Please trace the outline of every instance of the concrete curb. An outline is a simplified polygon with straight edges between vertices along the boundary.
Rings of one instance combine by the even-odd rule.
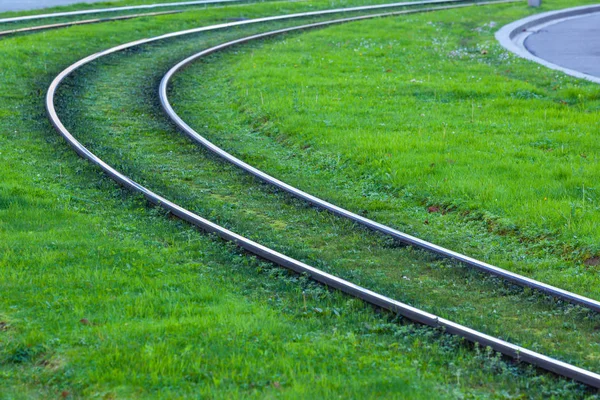
[[[496,32],[495,37],[503,47],[520,57],[533,61],[551,69],[558,70],[575,77],[588,80],[600,84],[600,78],[582,72],[557,65],[534,55],[525,47],[524,43],[528,36],[550,25],[565,21],[566,20],[600,12],[600,4],[597,5],[583,6],[554,11],[538,14],[516,21],[504,26]]]

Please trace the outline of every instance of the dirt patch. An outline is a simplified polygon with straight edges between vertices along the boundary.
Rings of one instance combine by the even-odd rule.
[[[584,263],[587,266],[596,266],[600,265],[600,256],[593,256],[595,257],[591,257],[585,260]]]

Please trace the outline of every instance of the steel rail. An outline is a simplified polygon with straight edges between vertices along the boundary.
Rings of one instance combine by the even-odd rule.
[[[167,210],[176,216],[206,231],[217,235],[260,257],[298,273],[307,274],[316,281],[419,323],[443,330],[448,333],[460,336],[470,341],[486,346],[520,361],[526,362],[568,378],[578,381],[596,388],[600,388],[600,375],[527,349],[493,337],[382,295],[362,287],[301,262],[244,237],[201,217],[157,194],[116,170],[89,150],[71,134],[59,118],[55,106],[56,91],[65,78],[81,67],[103,56],[140,44],[147,43],[153,39],[145,39],[119,46],[87,57],[66,68],[50,84],[46,97],[46,107],[49,118],[52,124],[78,154],[100,168],[110,177],[123,186],[141,194],[150,202]],[[273,32],[272,34],[322,27],[379,17],[407,14],[417,10],[362,16],[333,20],[288,28]],[[449,7],[438,7],[443,10]]]
[[[44,30],[55,29],[74,26],[117,21],[125,20],[144,17],[150,17],[173,14],[182,13],[182,10],[175,10],[171,11],[167,11],[148,13],[134,14],[108,18],[102,18],[85,20],[43,25],[22,28],[3,31],[0,31],[0,37],[21,33],[26,33]]]
[[[15,29],[0,31],[0,37],[5,36],[22,33],[36,32],[44,30],[55,29],[81,25],[100,23],[125,20],[150,16],[150,17],[181,13],[188,11],[186,8],[181,10],[177,10],[157,12],[130,14],[122,16],[112,17],[100,18],[59,23],[33,26]],[[256,4],[260,2],[254,2],[246,0],[229,0],[224,2],[224,3],[229,3],[233,2],[237,3]],[[210,2],[202,2],[198,4],[215,4],[222,3],[224,1],[214,1]],[[89,10],[89,12],[81,13],[82,14],[95,14],[94,10]],[[305,0],[284,0],[288,2],[299,2]],[[261,0],[260,3],[266,2],[267,0]],[[172,5],[177,3],[168,3]],[[127,9],[128,7],[121,7]],[[191,2],[194,4],[197,2]],[[188,5],[186,2],[184,5]]]
[[[43,14],[29,15],[16,17],[4,18],[0,19],[0,24],[5,23],[19,22],[42,19],[73,16],[91,14],[108,13],[113,12],[128,11],[146,9],[172,7],[177,7],[209,4],[224,3],[232,3],[243,2],[247,0],[198,0],[192,1],[166,3],[151,4],[134,6],[126,6],[98,9],[92,9],[66,12],[62,12]]]
[[[280,180],[248,164],[222,149],[201,135],[188,125],[174,110],[168,98],[168,87],[171,79],[178,71],[193,62],[203,57],[239,44],[279,34],[290,30],[280,30],[252,36],[232,41],[204,50],[185,59],[174,66],[166,73],[161,81],[159,89],[159,95],[162,107],[170,119],[193,141],[225,160],[257,178],[315,206],[321,208],[373,230],[392,237],[405,244],[420,248],[504,279],[518,285],[538,290],[554,297],[600,312],[600,302],[596,300],[573,293],[487,263],[421,239],[367,218],[335,205],[303,191]]]
[[[265,19],[259,18],[241,22],[256,21],[249,23],[263,22],[281,19],[295,18],[309,16],[325,15],[334,13],[364,11],[416,5],[455,3],[465,2],[465,0],[424,0],[420,1],[409,1],[394,3],[388,3],[375,5],[351,7],[332,9],[317,11],[291,14],[266,18],[275,18],[273,19]],[[165,7],[172,5],[184,6],[185,5],[242,2],[247,0],[206,0],[200,1],[177,3],[168,3],[156,5],[121,7],[98,10],[85,10],[62,13],[48,14],[0,19],[0,23],[9,22],[18,22],[31,19],[56,17],[86,14],[103,12],[126,11],[142,7],[147,8]]]

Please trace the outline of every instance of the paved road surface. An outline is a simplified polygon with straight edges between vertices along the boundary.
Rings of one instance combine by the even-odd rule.
[[[45,8],[49,7],[67,5],[77,3],[90,3],[97,2],[103,0],[0,0],[0,12],[9,11],[15,11],[24,10]]]
[[[593,76],[600,77],[600,13],[595,13],[551,25],[529,36],[525,41],[525,47],[536,56],[560,66],[582,72]]]

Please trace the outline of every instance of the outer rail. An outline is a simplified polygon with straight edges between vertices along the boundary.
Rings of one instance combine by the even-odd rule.
[[[30,15],[0,19],[0,23],[20,22],[32,20],[52,18],[74,16],[81,15],[105,13],[137,10],[157,8],[174,7],[188,6],[208,4],[229,3],[241,2],[245,0],[198,0],[192,1],[167,3],[149,4],[145,5],[116,7],[100,9],[92,9],[66,12],[62,12],[43,14]]]
[[[136,6],[120,7],[103,9],[87,10],[59,13],[35,15],[0,19],[0,23],[13,22],[18,22],[35,19],[49,18],[87,14],[92,14],[109,12],[126,11],[137,9],[143,9],[163,7],[188,6],[193,5],[241,2],[246,0],[204,0],[202,1],[197,1]],[[351,12],[372,10],[408,6],[419,5],[466,2],[464,0],[423,0],[419,1],[413,1],[394,3],[390,3],[366,6],[360,6],[325,10],[310,12],[292,14],[242,21],[240,22],[251,23],[271,21],[281,19],[287,19],[310,16],[325,15],[335,13]]]
[[[0,37],[15,34],[33,32],[44,30],[55,29],[73,26],[109,22],[138,18],[143,17],[149,17],[180,13],[184,11],[179,10],[172,11],[168,11],[136,14],[107,18],[103,18],[75,21],[64,23],[48,24],[9,30],[4,31],[0,31]]]
[[[335,13],[343,13],[412,6],[416,5],[439,4],[458,3],[465,2],[465,0],[423,0],[419,1],[413,1],[381,4],[369,6],[360,6],[291,14],[240,21],[211,26],[209,30],[263,22],[312,16],[325,15]],[[122,11],[162,7],[177,6],[185,6],[201,4],[214,4],[221,3],[242,2],[247,0],[204,0],[197,1],[148,5],[77,11],[71,12],[38,15],[0,19],[0,24],[4,22],[16,22],[34,19],[87,14],[106,12]],[[108,19],[98,19],[29,27],[19,29],[3,31],[0,32],[0,37],[12,34],[21,33],[86,24],[105,22],[116,20],[121,20],[145,16],[156,16],[163,13],[150,13],[146,14],[138,14],[130,16],[124,16]],[[168,38],[205,31],[204,27],[165,35],[149,39],[147,43]],[[171,12],[164,12],[164,14],[181,12],[183,11],[173,11]],[[519,1],[517,0],[504,0],[507,1]]]
[[[165,209],[182,219],[208,232],[217,234],[222,238],[235,243],[242,248],[258,256],[299,273],[306,273],[316,281],[422,324],[442,329],[449,333],[460,336],[472,342],[479,343],[518,360],[532,364],[565,377],[573,379],[596,388],[600,388],[600,375],[482,333],[400,302],[367,289],[313,267],[268,248],[205,219],[153,192],[115,169],[90,151],[72,135],[59,118],[55,108],[55,97],[57,89],[64,79],[81,67],[101,57],[135,46],[160,39],[152,38],[129,43],[89,56],[68,67],[55,78],[49,87],[46,97],[46,107],[49,118],[56,129],[79,155],[101,168],[107,175],[126,188],[144,195],[148,201]],[[303,29],[315,28],[372,18],[405,14],[412,11],[403,11],[341,19],[299,26],[278,31],[280,33]],[[173,33],[162,37],[177,36],[184,33]],[[441,10],[449,7],[440,7]]]
[[[349,219],[361,225],[394,238],[402,242],[460,262],[476,269],[502,278],[518,285],[535,289],[560,299],[600,312],[600,302],[544,283],[484,262],[426,241],[359,215],[314,196],[277,179],[237,158],[214,144],[202,136],[187,124],[174,110],[168,99],[168,86],[171,79],[177,72],[192,62],[208,55],[239,44],[303,28],[291,28],[260,34],[228,42],[202,51],[185,59],[170,69],[164,76],[160,84],[159,93],[162,106],[169,117],[182,131],[196,143],[204,147],[228,162],[242,169],[255,177],[313,205],[329,211],[338,216]]]

